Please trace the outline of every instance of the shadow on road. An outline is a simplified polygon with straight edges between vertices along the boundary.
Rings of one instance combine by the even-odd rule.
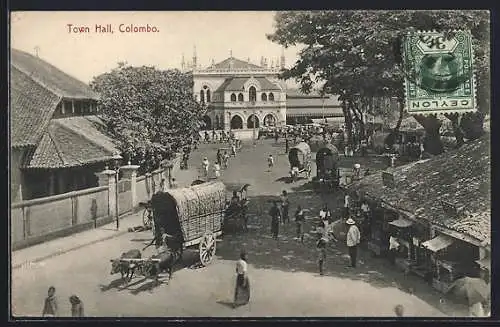
[[[250,198],[252,205],[249,209],[249,224],[254,227],[248,233],[240,234],[226,234],[218,247],[217,254],[220,259],[238,261],[240,249],[245,249],[248,254],[248,263],[258,269],[272,269],[290,272],[305,272],[318,274],[316,243],[317,237],[312,233],[315,228],[315,219],[322,205],[326,202],[331,210],[334,221],[340,218],[343,201],[343,192],[322,195],[309,191],[289,193],[290,207],[289,214],[291,222],[285,225],[280,225],[279,237],[278,241],[272,239],[270,229],[271,219],[268,213],[271,206],[270,202],[271,196],[258,196]],[[439,307],[439,294],[417,276],[406,275],[395,267],[388,264],[387,259],[374,257],[362,245],[358,252],[358,265],[355,269],[348,267],[349,261],[346,244],[340,242],[330,243],[328,248],[325,275],[333,277],[362,281],[378,288],[395,287],[405,292],[411,293],[434,306]],[[304,244],[301,244],[296,237],[296,226],[294,222],[294,213],[298,204],[308,210],[306,219]],[[307,183],[297,189],[308,188]]]
[[[101,292],[105,292],[110,290],[113,289],[118,288],[124,284],[125,284],[125,281],[121,278],[119,278],[112,281],[107,285],[99,285]]]

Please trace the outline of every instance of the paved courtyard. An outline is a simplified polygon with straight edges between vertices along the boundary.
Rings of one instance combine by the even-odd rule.
[[[293,184],[287,184],[288,162],[282,145],[270,140],[260,140],[256,146],[247,143],[236,158],[232,158],[228,169],[223,172],[222,179],[226,184],[250,183],[250,231],[246,234],[228,234],[217,245],[217,257],[209,267],[189,269],[196,259],[196,253],[188,252],[169,283],[154,287],[150,281],[137,277],[127,287],[121,284],[116,275],[110,276],[110,259],[118,257],[124,251],[135,248],[142,249],[151,238],[150,232],[129,233],[12,270],[12,311],[15,316],[40,316],[48,287],[55,286],[62,316],[68,316],[70,311],[68,297],[75,293],[83,300],[86,316],[139,317],[200,316],[235,317],[266,316],[274,317],[293,316],[330,316],[335,317],[358,316],[394,316],[393,309],[398,303],[404,305],[406,316],[464,316],[467,312],[447,301],[440,301],[440,295],[417,277],[406,276],[389,265],[382,259],[375,258],[361,250],[359,268],[347,268],[347,252],[343,244],[334,244],[329,249],[325,276],[318,276],[316,262],[313,236],[307,237],[304,245],[293,239],[295,230],[293,225],[282,227],[279,242],[272,240],[270,234],[269,199],[276,196],[283,190],[290,191],[291,213],[299,203],[308,210],[307,236],[312,227],[310,221],[317,213],[322,203],[328,203],[334,215],[338,214],[343,194],[315,194],[303,179]],[[242,247],[249,253],[249,272],[252,289],[250,304],[236,309],[229,308],[234,286],[234,264]],[[197,175],[196,168],[200,165],[202,156],[206,155],[212,163],[215,158],[217,145],[202,145],[199,151],[191,157],[190,170],[179,172],[177,178],[181,185],[188,185]],[[266,159],[269,154],[276,156],[276,166],[268,173]]]

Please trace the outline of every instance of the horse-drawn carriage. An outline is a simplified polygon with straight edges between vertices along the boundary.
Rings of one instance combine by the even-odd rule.
[[[309,146],[306,142],[300,142],[289,150],[288,158],[290,165],[290,176],[293,182],[297,179],[299,174],[305,173],[307,178],[309,178],[311,171],[311,150]]]
[[[247,195],[248,188],[251,184],[237,184],[227,187],[227,190],[230,195],[230,200],[226,200],[226,207],[224,220],[223,225],[224,232],[225,231],[233,229],[247,231],[247,214],[249,202]]]
[[[338,169],[339,153],[338,149],[333,144],[329,143],[325,143],[318,150],[316,154],[316,159],[317,175],[314,179],[315,186],[321,188],[326,187],[329,189],[333,189],[339,186],[339,173]]]

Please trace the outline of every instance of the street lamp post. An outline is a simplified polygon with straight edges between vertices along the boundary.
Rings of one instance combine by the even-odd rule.
[[[116,225],[116,229],[119,230],[119,212],[118,199],[119,199],[118,195],[119,191],[118,187],[119,177],[119,166],[123,158],[120,154],[116,153],[112,158],[114,162],[115,168],[115,205]]]
[[[251,101],[250,104],[252,107],[252,111],[253,133],[253,144],[255,147],[256,143],[256,119],[255,102],[253,101]]]

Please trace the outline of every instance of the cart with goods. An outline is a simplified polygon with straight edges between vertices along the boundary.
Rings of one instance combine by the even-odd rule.
[[[227,199],[231,199],[226,202],[226,207],[224,219],[223,224],[223,230],[226,231],[232,230],[243,231],[247,231],[247,216],[249,201],[247,195],[248,188],[251,184],[238,184],[227,187]]]
[[[153,195],[151,202],[155,227],[157,244],[162,244],[162,237],[166,235],[164,242],[173,253],[182,255],[183,248],[195,248],[199,253],[200,263],[204,266],[210,263],[215,255],[216,247],[216,237],[222,234],[222,223],[226,206],[225,197],[225,185],[218,181],[212,181],[184,188],[174,189]]]
[[[339,157],[339,153],[338,149],[332,143],[327,143],[317,150],[316,159],[317,175],[313,180],[315,188],[321,189],[325,189],[332,190],[339,186],[339,174],[338,167]]]
[[[293,181],[297,180],[299,174],[305,174],[308,179],[311,172],[311,150],[309,146],[306,142],[300,142],[289,150],[288,158],[290,165],[290,176]]]

